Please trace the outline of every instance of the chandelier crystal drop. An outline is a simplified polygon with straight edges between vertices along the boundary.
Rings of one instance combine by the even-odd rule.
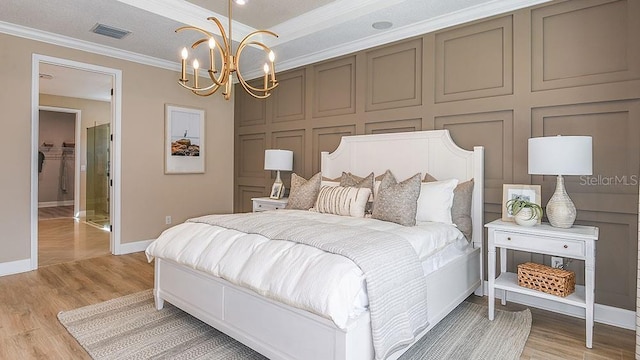
[[[206,18],[218,27],[223,42],[222,47],[213,34],[203,29],[193,26],[186,26],[176,29],[176,33],[186,30],[193,30],[206,36],[192,43],[191,48],[195,51],[201,44],[207,44],[209,49],[209,66],[207,72],[211,81],[208,85],[200,87],[198,83],[200,64],[197,58],[192,61],[193,75],[193,82],[191,86],[187,77],[187,61],[190,55],[186,46],[181,50],[181,77],[178,82],[183,87],[191,91],[198,96],[208,96],[217,92],[220,88],[224,88],[223,95],[226,100],[230,99],[232,88],[232,74],[235,73],[238,81],[248,94],[261,100],[270,96],[272,90],[278,86],[275,74],[275,53],[266,45],[262,41],[252,40],[256,35],[263,34],[278,37],[275,33],[268,30],[257,30],[245,36],[238,46],[234,55],[232,51],[232,0],[228,0],[229,37],[218,19],[214,17]],[[263,87],[256,87],[249,84],[243,77],[240,70],[240,57],[246,46],[256,47],[263,50],[267,60],[263,66],[264,74]],[[221,60],[221,70],[216,70],[216,60],[219,56]]]

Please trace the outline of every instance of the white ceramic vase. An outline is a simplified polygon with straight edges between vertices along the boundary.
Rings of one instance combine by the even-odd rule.
[[[532,216],[533,214],[533,210],[529,208],[522,208],[514,217],[516,223],[519,225],[527,227],[533,226],[538,223],[538,219],[536,216]]]

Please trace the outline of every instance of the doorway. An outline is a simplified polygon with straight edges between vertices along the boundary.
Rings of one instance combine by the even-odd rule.
[[[85,196],[80,196],[78,187],[73,186],[74,198],[75,234],[82,225],[107,236],[106,253],[120,254],[120,231],[119,227],[120,215],[120,144],[121,98],[120,94],[121,84],[121,71],[104,67],[36,54],[32,58],[32,177],[31,186],[31,256],[30,263],[31,269],[37,269],[39,264],[38,254],[40,229],[38,212],[39,184],[38,180],[40,152],[39,124],[40,114],[39,109],[41,93],[40,79],[44,75],[40,70],[53,65],[73,72],[108,77],[109,85],[108,119],[106,123],[84,126],[83,132],[80,126],[76,128],[77,137],[84,138],[80,141],[76,140],[74,149],[75,161],[74,171],[69,171],[70,155],[69,148],[65,161],[67,166],[59,168],[67,170],[60,179],[66,178],[64,187],[67,193],[70,191],[68,178],[70,174],[79,175],[76,179],[82,178],[86,185],[85,175],[89,166],[88,157],[79,158],[80,154],[89,154],[87,136],[89,132],[88,128],[94,128],[102,137],[92,143],[92,163],[102,167],[100,171],[95,170],[100,176],[89,175],[90,177],[106,179],[100,188],[94,187],[95,193],[102,196],[101,201],[92,196],[89,202]],[[99,229],[80,222],[76,218],[86,216],[89,203],[93,208],[91,213],[95,216],[90,220],[103,226]],[[105,233],[105,225],[114,230]],[[69,237],[77,242],[77,238],[73,233]],[[95,150],[105,150],[98,155]],[[50,230],[42,227],[43,233]],[[63,94],[59,96],[74,97]]]

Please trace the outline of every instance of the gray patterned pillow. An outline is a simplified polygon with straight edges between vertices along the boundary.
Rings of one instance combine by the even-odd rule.
[[[459,183],[453,191],[454,195],[452,209],[451,208],[452,221],[464,235],[468,241],[472,241],[472,229],[473,231],[471,214],[472,202],[472,196],[474,185],[474,178],[465,182]],[[424,182],[438,181],[434,177],[427,173],[424,178]]]
[[[372,207],[374,199],[374,173],[372,172],[367,176],[363,178],[358,176],[351,173],[342,172],[342,175],[340,179],[340,186],[346,187],[365,188],[370,188],[370,196],[366,205],[365,211],[368,215],[372,213]]]
[[[373,172],[364,178],[350,173],[343,172],[340,181],[340,186],[347,187],[365,188],[369,188],[373,193],[374,179],[374,174]]]
[[[301,177],[294,173],[292,173],[291,180],[291,188],[288,202],[284,209],[294,209],[307,210],[313,207],[316,201],[320,189],[321,179],[322,181],[321,173],[317,173],[308,180]]]
[[[420,193],[421,183],[421,174],[419,173],[410,178],[398,183],[392,173],[388,169],[381,181],[377,196],[374,201],[374,205],[372,218],[396,223],[406,226],[414,226],[416,222],[417,202]]]

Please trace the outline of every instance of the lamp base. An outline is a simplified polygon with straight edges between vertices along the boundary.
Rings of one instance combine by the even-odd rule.
[[[575,206],[565,190],[563,177],[559,174],[557,177],[557,182],[555,192],[547,204],[546,209],[547,218],[552,226],[562,228],[571,228],[576,218],[576,210]]]

